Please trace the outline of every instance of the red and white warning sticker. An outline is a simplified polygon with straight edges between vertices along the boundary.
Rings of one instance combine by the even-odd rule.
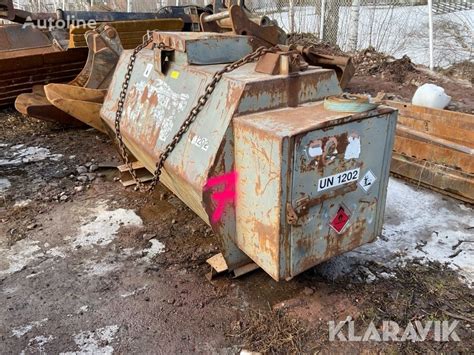
[[[348,211],[343,207],[341,206],[338,211],[334,218],[331,220],[330,225],[339,235],[344,229],[347,225],[350,219],[350,215]]]

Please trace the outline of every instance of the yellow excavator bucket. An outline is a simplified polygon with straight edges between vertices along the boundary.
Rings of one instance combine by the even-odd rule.
[[[109,24],[116,30],[121,40],[124,49],[130,49],[134,48],[142,42],[144,35],[150,30],[173,31],[180,31],[183,29],[184,23],[182,19],[154,19],[152,20],[122,21],[117,21]],[[69,32],[69,48],[75,48],[88,46],[85,40],[85,33],[96,28],[96,27],[83,25],[81,26],[71,26]]]

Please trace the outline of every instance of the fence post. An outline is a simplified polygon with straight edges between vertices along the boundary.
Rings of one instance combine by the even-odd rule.
[[[428,5],[429,25],[429,50],[430,62],[429,64],[430,70],[434,70],[434,52],[433,25],[433,4],[432,0],[428,0]]]
[[[349,50],[353,52],[357,51],[358,43],[359,22],[360,10],[360,1],[358,0],[352,0],[351,12],[350,19],[350,23],[349,46]]]
[[[127,12],[131,12],[131,5],[132,7],[131,1],[133,0],[127,0]]]
[[[326,0],[321,0],[321,10],[320,25],[320,29],[319,38],[322,42],[324,38],[324,32],[325,16],[326,4]]]

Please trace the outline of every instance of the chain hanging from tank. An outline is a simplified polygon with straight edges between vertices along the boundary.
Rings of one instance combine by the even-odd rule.
[[[159,157],[151,183],[147,186],[141,182],[132,166],[121,132],[120,126],[130,81],[137,57],[137,55],[153,41],[152,36],[146,35],[142,44],[135,48],[130,58],[118,103],[115,120],[115,131],[121,155],[124,162],[127,166],[132,177],[136,184],[136,188],[143,192],[153,192],[160,179],[162,169],[166,160],[175,148],[208,101],[224,74],[229,73],[239,68],[244,65],[257,60],[266,53],[274,52],[275,48],[260,47],[253,52],[234,62],[227,65],[222,69],[214,73],[212,80],[206,87],[203,94],[199,97],[196,104],[190,111],[187,117],[171,141],[165,148]],[[162,42],[157,45],[157,49],[167,49],[166,45]]]

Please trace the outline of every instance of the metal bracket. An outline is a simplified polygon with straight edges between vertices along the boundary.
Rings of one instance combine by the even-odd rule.
[[[165,76],[169,66],[169,65],[173,60],[174,62],[174,50],[172,49],[164,49],[156,48],[154,49],[155,61],[155,71]]]
[[[259,59],[255,68],[256,72],[272,75],[287,75],[301,71],[306,70],[309,66],[308,64],[298,52],[294,51],[288,51],[290,52],[285,52],[267,53]]]
[[[287,209],[287,223],[290,225],[297,225],[299,218],[299,217],[295,210],[290,202],[288,202],[286,207]]]

